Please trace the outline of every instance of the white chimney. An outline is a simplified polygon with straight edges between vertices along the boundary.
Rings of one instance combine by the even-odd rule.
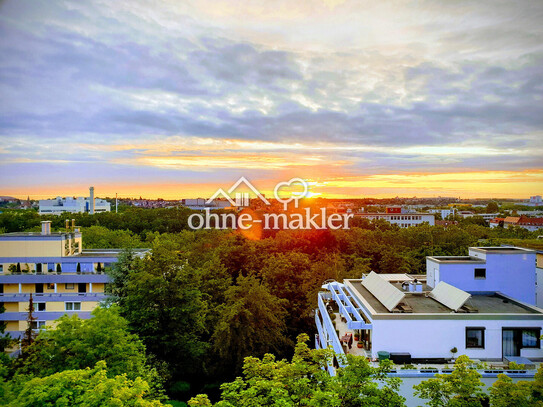
[[[94,214],[95,209],[94,192],[94,188],[92,185],[89,189],[90,193],[90,198],[89,196],[90,204],[90,214]]]
[[[51,233],[51,221],[42,221],[41,224],[41,234],[44,235],[50,235]]]

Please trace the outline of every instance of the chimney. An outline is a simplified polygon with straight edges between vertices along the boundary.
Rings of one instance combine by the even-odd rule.
[[[42,221],[41,224],[41,235],[50,235],[51,233],[51,221]]]
[[[68,232],[70,228],[70,223],[69,219],[66,219],[65,222],[65,227]]]
[[[89,188],[90,194],[89,198],[90,202],[90,211],[89,209],[90,214],[94,214],[95,207],[94,196],[94,187],[92,186]]]
[[[72,230],[75,231],[75,219],[72,219],[72,223],[71,221],[72,226]]]

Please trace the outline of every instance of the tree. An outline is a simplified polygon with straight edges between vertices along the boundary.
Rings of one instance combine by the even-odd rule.
[[[222,392],[221,400],[214,406],[219,407],[235,406],[240,407],[265,406],[296,406],[300,405],[320,407],[345,406],[375,406],[396,407],[403,406],[405,399],[397,394],[399,383],[398,379],[389,379],[387,375],[392,362],[386,362],[378,367],[372,367],[365,358],[347,355],[347,365],[337,370],[337,376],[330,376],[325,369],[334,355],[329,350],[312,350],[305,344],[309,337],[304,334],[299,336],[292,361],[278,360],[271,354],[266,354],[262,359],[246,357],[243,368],[243,376],[221,386]],[[206,395],[198,395],[189,401],[190,407],[210,407],[211,403]]]
[[[455,363],[452,374],[436,374],[434,378],[424,381],[417,385],[413,386],[415,390],[415,394],[421,398],[428,399],[427,405],[434,407],[459,407],[463,406],[475,407],[482,406],[482,401],[487,397],[482,390],[481,374],[471,367],[474,363],[465,355],[460,355]]]
[[[495,213],[499,211],[499,206],[496,201],[492,201],[487,204],[486,211],[488,213]]]
[[[27,327],[25,331],[21,340],[21,355],[23,359],[26,359],[28,355],[28,350],[34,341],[36,334],[34,330],[34,323],[36,319],[33,314],[34,310],[34,306],[33,297],[31,293],[29,297],[29,302],[27,311]]]
[[[69,369],[82,369],[93,366],[99,361],[104,360],[109,365],[108,373],[111,377],[124,374],[131,380],[142,377],[160,394],[160,383],[156,371],[149,366],[145,353],[145,347],[136,335],[129,333],[127,321],[118,314],[118,310],[114,307],[109,309],[98,307],[92,312],[93,318],[86,320],[82,320],[76,315],[69,316],[65,315],[60,318],[55,328],[48,328],[40,333],[32,344],[25,348],[26,357],[22,360],[18,372],[35,376],[46,376]]]
[[[20,263],[17,263],[16,267],[16,271],[19,275],[21,272],[21,267]]]
[[[543,365],[540,366],[533,381],[519,381],[515,384],[511,378],[504,374],[498,375],[498,380],[495,381],[490,389],[490,397],[491,405],[497,407],[507,407],[511,406],[520,407],[543,406]]]
[[[89,368],[81,370],[68,370],[50,375],[42,378],[34,378],[24,383],[21,388],[16,390],[16,396],[6,405],[15,407],[56,406],[75,406],[148,407],[160,407],[164,405],[158,400],[150,399],[150,386],[146,381],[139,377],[132,380],[123,375],[114,376],[108,375],[105,361],[98,361],[93,369]]]
[[[0,354],[3,353],[6,348],[10,346],[14,341],[9,334],[4,334],[7,324],[5,321],[0,321]],[[4,303],[0,303],[0,314],[1,314],[5,312],[5,308],[3,304]]]
[[[285,307],[286,300],[278,298],[272,294],[269,289],[253,276],[246,277],[238,276],[238,285],[230,287],[226,293],[226,303],[215,328],[212,338],[214,349],[225,363],[231,367],[240,366],[245,357],[251,355],[263,355],[268,352],[280,352],[288,342],[284,334],[286,329],[285,319],[286,315]]]
[[[202,278],[201,270],[192,266],[180,255],[177,237],[165,236],[154,243],[152,255],[141,259],[133,259],[128,253],[112,274],[113,278],[110,289],[114,294],[120,306],[121,313],[129,322],[131,328],[144,342],[148,351],[169,364],[174,375],[190,377],[203,368],[202,364],[207,345],[202,337],[208,328],[205,323],[208,310],[201,288]]]
[[[507,407],[511,406],[520,407],[529,407],[535,405],[531,398],[531,383],[525,381],[514,383],[511,378],[504,374],[499,374],[497,380],[495,381],[490,389],[490,399],[493,407]]]

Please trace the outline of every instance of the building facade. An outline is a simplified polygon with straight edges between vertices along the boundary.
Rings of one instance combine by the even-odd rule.
[[[0,235],[0,300],[6,309],[0,316],[0,320],[7,322],[6,332],[18,338],[27,327],[27,317],[30,297],[32,294],[34,305],[34,315],[37,319],[34,324],[35,329],[48,325],[65,313],[76,314],[85,319],[90,317],[90,313],[105,297],[105,286],[109,279],[104,272],[116,262],[120,251],[107,249],[82,250],[82,234],[77,227],[62,232],[52,233],[50,221],[44,221],[41,233],[9,233]]]

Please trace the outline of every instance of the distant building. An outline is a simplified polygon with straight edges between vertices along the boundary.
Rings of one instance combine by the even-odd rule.
[[[449,216],[454,216],[456,212],[456,209],[454,208],[450,209],[429,209],[428,212],[434,214],[440,214],[440,215],[442,219],[446,219]]]
[[[102,199],[94,198],[94,188],[90,187],[90,194],[89,198],[79,197],[75,198],[69,197],[63,198],[59,196],[51,200],[39,200],[39,215],[59,215],[63,213],[87,213],[91,214],[111,211],[111,207],[110,203]]]
[[[531,196],[529,200],[527,201],[522,202],[518,202],[516,203],[517,205],[532,206],[536,207],[541,206],[543,206],[543,201],[542,196],[538,195],[534,195],[536,196]]]
[[[431,214],[408,212],[399,207],[390,207],[386,209],[386,213],[358,213],[353,216],[363,218],[370,220],[379,219],[383,219],[392,224],[396,224],[402,228],[416,226],[426,222],[433,226],[435,223],[435,216]]]
[[[7,323],[6,332],[18,338],[27,327],[27,318],[29,299],[32,294],[34,305],[35,329],[51,324],[63,314],[76,315],[84,319],[90,318],[90,313],[105,297],[104,288],[109,279],[105,273],[117,260],[120,250],[112,249],[102,249],[82,250],[82,235],[78,228],[73,226],[65,231],[55,233],[51,231],[51,221],[43,221],[41,233],[8,233],[0,235],[0,302],[5,306],[5,312],[0,315],[0,320]],[[143,256],[145,250],[136,252]]]
[[[503,221],[503,227],[511,227],[516,226],[524,228],[530,231],[535,231],[543,228],[543,218],[536,218],[528,217],[524,215],[519,216],[521,217],[506,217]]]
[[[502,226],[503,228],[504,224],[505,218],[495,218],[491,220],[490,219],[489,224],[490,228],[494,228],[500,226]]]
[[[201,198],[196,199],[185,199],[181,200],[181,204],[185,207],[195,210],[203,210],[208,209],[212,210],[232,208],[232,204],[227,200],[215,199],[209,202],[205,199]]]
[[[519,220],[516,225],[530,231],[535,231],[541,229],[543,229],[543,218],[533,218],[522,215],[523,216],[520,216]]]

